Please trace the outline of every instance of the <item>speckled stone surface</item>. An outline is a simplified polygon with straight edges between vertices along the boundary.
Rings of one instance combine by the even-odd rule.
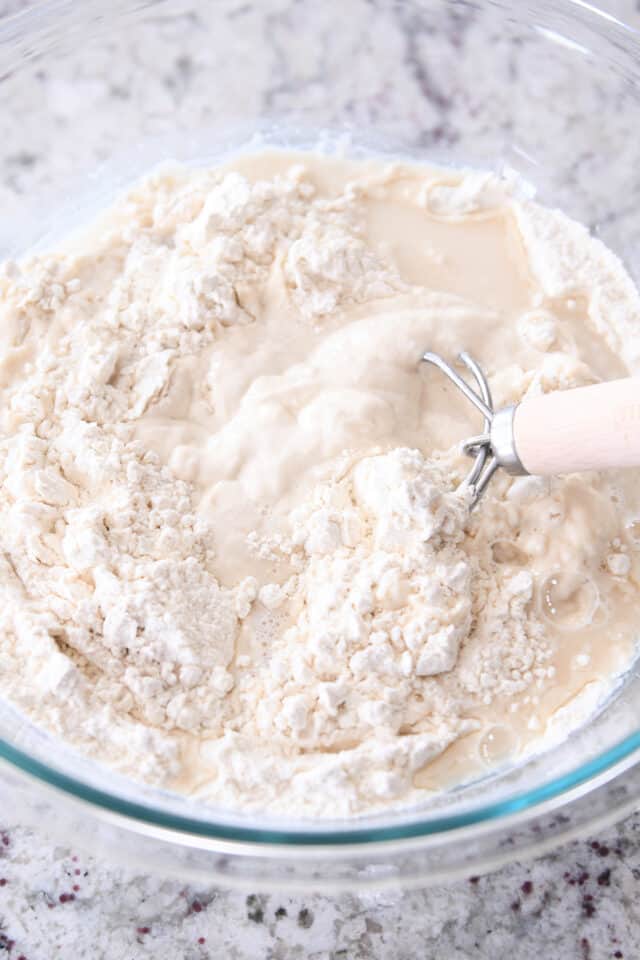
[[[12,960],[73,960],[77,957],[114,960],[178,960],[414,960],[503,960],[539,960],[540,956],[561,960],[636,959],[640,954],[640,817],[635,817],[591,840],[573,843],[528,865],[516,864],[493,874],[420,891],[337,896],[263,894],[258,890],[226,892],[214,887],[194,889],[169,879],[153,878],[98,862],[71,848],[53,846],[44,836],[16,827],[0,835],[0,957],[4,946]]]
[[[469,960],[538,960],[541,956],[556,960],[635,960],[640,954],[640,814],[592,838],[570,844],[530,864],[515,864],[493,873],[419,891],[337,896],[265,894],[257,888],[231,892],[214,887],[191,888],[170,878],[153,877],[96,859],[21,825],[19,811],[1,810],[0,815],[0,954],[11,960],[103,960],[260,960]],[[53,136],[73,123],[77,104],[91,98],[99,111],[108,110],[109,98],[125,103],[136,97],[125,72],[107,58],[90,60],[76,76],[36,77],[51,104],[52,130],[30,125],[21,102],[13,114],[5,102],[0,118],[0,135],[10,138],[16,123],[21,125],[20,149],[3,151],[0,161],[0,198],[8,211],[52,173],[42,156]],[[473,126],[475,116],[455,117],[439,96],[437,81],[411,62],[426,34],[414,33],[410,20],[394,20],[395,28],[366,36],[374,62],[383,49],[410,67],[411,82],[402,89],[397,111],[415,115],[424,144],[454,143],[459,122]],[[147,94],[155,99],[158,113],[180,103],[187,73],[197,67],[201,49],[185,58],[196,22],[185,19],[177,35],[163,33],[148,68],[161,79]],[[276,80],[265,84],[274,103],[286,103],[291,89],[279,78],[278,44],[294,26],[286,13],[273,20],[273,48],[264,61]],[[399,86],[378,72],[360,79],[367,88],[369,117],[391,108]],[[318,93],[316,67],[301,56],[296,75],[311,102]],[[609,0],[606,9],[640,28],[640,5],[629,0]],[[88,128],[81,147],[99,163],[106,153],[99,126]],[[462,2],[453,19],[453,40],[466,31],[474,12]],[[331,69],[340,69],[340,31],[323,53]],[[623,104],[600,104],[618,112],[621,151],[630,131]],[[0,0],[0,19],[30,4],[27,0]],[[368,4],[346,2],[345,9],[364,17]],[[252,88],[247,85],[246,110],[253,109]],[[587,152],[576,157],[576,164],[592,163]],[[238,16],[245,16],[247,5],[238,2]]]

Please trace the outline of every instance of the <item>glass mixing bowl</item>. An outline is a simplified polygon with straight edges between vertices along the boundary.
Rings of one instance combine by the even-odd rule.
[[[625,261],[632,274],[640,274],[640,214],[629,185],[640,167],[640,79],[639,34],[581,0],[496,1],[392,0],[375,4],[280,0],[198,2],[122,0],[50,0],[0,22],[0,257],[43,245],[105,203],[127,183],[164,158],[199,163],[253,141],[300,145],[346,143],[348,149],[515,172],[536,186],[538,196],[592,227]],[[563,742],[520,765],[446,793],[425,806],[346,821],[297,821],[218,810],[127,780],[81,756],[30,723],[7,704],[0,704],[0,797],[4,809],[63,833],[67,838],[148,869],[231,884],[328,888],[417,883],[485,870],[511,858],[543,850],[577,832],[626,813],[635,805],[640,778],[640,677],[634,667],[599,714]]]

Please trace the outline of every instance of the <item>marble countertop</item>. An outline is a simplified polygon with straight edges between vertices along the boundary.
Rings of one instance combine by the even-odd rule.
[[[537,959],[542,953],[556,960],[632,960],[640,954],[640,814],[587,840],[573,842],[531,863],[510,865],[490,875],[409,892],[399,891],[335,896],[265,894],[259,889],[229,892],[213,886],[193,889],[171,878],[154,877],[99,860],[25,827],[18,811],[1,810],[0,815],[0,956],[13,960],[67,960],[80,956],[109,960],[215,960],[400,960]],[[9,167],[0,165],[0,180],[20,189],[37,166],[39,130],[33,130],[33,151],[8,156]],[[640,28],[640,4],[627,0],[608,0],[606,9]],[[28,0],[0,0],[0,19],[29,4]],[[127,91],[114,81],[110,86],[114,97],[127,97]],[[60,98],[72,97],[72,90],[58,91]],[[419,81],[428,89],[428,76]],[[95,75],[85,81],[95,86]]]

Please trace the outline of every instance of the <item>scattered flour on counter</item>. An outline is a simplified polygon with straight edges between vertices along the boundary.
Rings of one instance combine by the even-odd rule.
[[[604,376],[570,334],[558,297],[586,297],[593,329],[614,349],[638,303],[617,260],[566,218],[511,197],[511,189],[493,175],[450,176],[398,166],[361,165],[265,154],[218,170],[157,172],[129,193],[95,228],[54,253],[5,264],[0,273],[0,542],[0,691],[39,723],[126,774],[228,806],[324,816],[346,815],[420,799],[429,793],[419,779],[446,752],[460,780],[476,770],[477,737],[509,716],[523,747],[581,687],[621,668],[628,653],[623,616],[616,649],[597,648],[598,636],[559,641],[540,604],[540,583],[549,569],[568,568],[593,579],[608,607],[632,593],[637,565],[611,488],[594,476],[554,481],[496,479],[486,500],[471,516],[459,485],[467,466],[453,442],[469,430],[469,411],[425,381],[415,360],[427,345],[446,354],[463,347],[498,358],[490,372],[499,402]],[[441,278],[431,286],[403,276],[403,250],[418,251],[440,249]],[[505,258],[521,286],[490,292],[474,249]],[[459,237],[437,232],[447,220],[471,246],[463,297],[456,284]],[[394,215],[376,232],[377,203]]]

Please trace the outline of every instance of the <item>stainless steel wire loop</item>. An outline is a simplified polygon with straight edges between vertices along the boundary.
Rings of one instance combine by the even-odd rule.
[[[484,373],[476,361],[466,352],[459,353],[459,359],[475,378],[477,389],[473,388],[453,367],[438,354],[428,351],[422,355],[422,361],[437,367],[484,416],[483,433],[470,438],[461,445],[465,454],[474,458],[474,462],[461,485],[471,491],[471,509],[475,506],[500,464],[493,451],[491,439],[491,426],[495,413],[490,388]]]

